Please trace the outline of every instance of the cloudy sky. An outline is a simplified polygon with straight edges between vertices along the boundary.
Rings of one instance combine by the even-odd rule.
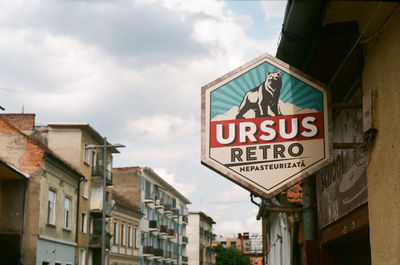
[[[200,99],[201,87],[265,52],[275,55],[286,3],[282,1],[227,1],[205,0],[86,0],[14,0],[1,2],[0,17],[0,105],[5,108],[7,113],[19,113],[24,108],[25,113],[36,113],[36,122],[41,125],[50,122],[79,122],[88,123],[113,143],[122,143],[127,146],[114,159],[114,166],[146,166],[152,168],[173,185],[192,202],[190,210],[202,210],[216,221],[215,231],[220,234],[230,234],[247,231],[260,233],[261,227],[255,218],[258,208],[250,202],[249,193],[200,164]]]

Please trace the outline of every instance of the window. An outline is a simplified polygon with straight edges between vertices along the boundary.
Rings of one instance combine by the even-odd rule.
[[[113,238],[113,244],[116,245],[118,244],[118,237],[117,239],[118,235],[118,223],[116,222],[114,222],[113,233],[114,237]]]
[[[83,212],[81,214],[81,232],[83,233],[87,233],[87,214]]]
[[[138,249],[140,244],[139,240],[138,231],[138,227],[135,226],[134,235],[134,245],[135,243],[134,248],[137,249]]]
[[[82,197],[86,198],[87,200],[88,198],[88,180],[86,179],[84,179],[82,183]]]
[[[121,240],[120,239],[121,246],[125,246],[125,225],[123,224],[121,224],[120,238]]]
[[[94,151],[92,151],[92,167],[98,166],[97,165],[97,153]]]
[[[85,265],[86,263],[86,250],[84,249],[80,249],[79,252],[79,265]]]
[[[48,197],[48,214],[47,218],[48,224],[50,224],[54,225],[55,223],[55,208],[56,196],[56,192],[51,190],[49,190]]]
[[[87,145],[86,143],[85,145],[83,158],[83,162],[88,165],[89,163],[89,152],[87,148],[86,149]]]
[[[64,208],[64,228],[69,229],[71,224],[70,225],[71,221],[71,199],[67,197],[65,197]]]
[[[128,226],[128,247],[131,248],[132,246],[132,227],[130,226]]]

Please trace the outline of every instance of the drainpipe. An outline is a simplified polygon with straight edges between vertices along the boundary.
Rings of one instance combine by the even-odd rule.
[[[316,203],[315,182],[315,175],[312,175],[303,180],[302,186],[303,192],[303,210],[304,232],[304,240],[317,240],[317,234],[316,230],[317,226],[316,219],[316,211],[315,207]]]
[[[24,183],[24,191],[23,206],[22,210],[23,212],[21,230],[21,234],[20,251],[21,255],[20,256],[20,264],[23,264],[24,250],[24,229],[26,221],[25,219],[26,217],[26,212],[25,214],[26,207],[26,203],[28,187],[28,180],[25,180]]]
[[[84,179],[84,177],[82,176],[79,181],[78,184],[78,192],[77,201],[76,218],[76,230],[75,228],[76,236],[75,234],[76,240],[75,238],[77,246],[75,253],[75,261],[79,264],[78,258],[78,254],[79,248],[78,243],[79,225],[79,218],[80,200],[80,195],[81,197],[80,190],[80,185],[81,183]]]
[[[282,28],[280,42],[277,50],[276,57],[283,61],[301,70],[307,55],[306,52],[310,46],[315,35],[318,27],[325,1],[311,1],[289,0],[286,7],[284,20]]]

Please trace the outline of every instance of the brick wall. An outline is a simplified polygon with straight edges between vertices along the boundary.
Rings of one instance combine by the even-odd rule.
[[[1,117],[7,121],[15,127],[20,130],[23,131],[33,130],[34,129],[35,119],[35,114],[0,114],[0,118]]]
[[[141,205],[141,169],[138,167],[129,167],[127,168],[113,168],[113,179],[114,191],[129,200],[129,202],[133,204],[140,209]]]

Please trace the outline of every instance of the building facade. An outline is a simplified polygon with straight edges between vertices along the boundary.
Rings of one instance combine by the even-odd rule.
[[[103,168],[104,154],[102,148],[87,149],[88,145],[104,145],[104,139],[99,133],[88,124],[59,124],[49,124],[45,126],[36,126],[33,136],[47,146],[64,159],[80,171],[84,177],[80,186],[79,197],[78,231],[77,242],[78,252],[76,256],[77,265],[94,265],[101,263],[101,230],[97,229],[102,220],[103,200]],[[106,209],[106,218],[111,217],[112,201],[112,154],[119,152],[115,147],[107,148],[107,156],[106,203],[104,206]],[[110,243],[110,231],[106,232],[106,259],[108,259],[108,255]]]
[[[178,264],[183,265],[188,264],[188,258],[186,248],[188,241],[186,234],[186,226],[188,223],[188,211],[187,206],[191,202],[164,180],[150,168],[142,168],[142,188],[141,192],[142,210],[144,217],[141,223],[141,234],[142,254],[141,265],[162,265],[169,264],[174,265]]]
[[[78,193],[80,180],[84,177],[78,171],[32,137],[34,126],[35,114],[1,114],[0,119],[0,158],[11,166],[29,177],[22,203],[23,219],[18,217],[21,211],[21,197],[22,187],[21,183],[11,187],[4,194],[15,189],[14,196],[18,199],[11,204],[3,197],[2,204],[15,213],[1,222],[4,228],[14,230],[20,225],[23,233],[20,237],[21,251],[18,263],[7,262],[6,264],[75,264],[76,250],[76,229],[78,206]],[[19,239],[14,236],[9,247]],[[2,181],[3,189],[8,185],[7,181]],[[14,224],[7,222],[13,220]]]
[[[213,252],[213,248],[212,243],[216,236],[213,232],[213,227],[212,227],[215,223],[213,219],[202,212],[189,212],[189,224],[187,228],[187,233],[189,238],[189,242],[187,247],[187,251],[190,265],[209,265],[216,264],[216,253]]]
[[[136,206],[124,197],[113,191],[113,201],[115,202],[112,213],[112,219],[110,223],[111,239],[111,249],[109,257],[109,265],[140,265],[140,230],[139,226],[142,215],[140,208]]]
[[[150,168],[132,167],[124,168],[113,168],[114,180],[114,190],[119,193],[141,209],[143,216],[140,222],[139,252],[141,256],[140,265],[157,265],[188,264],[188,260],[186,246],[188,242],[188,238],[186,235],[186,227],[188,223],[188,211],[187,206],[191,202],[164,180]]]
[[[291,247],[291,259],[294,264],[400,264],[399,243],[400,234],[396,232],[400,226],[400,210],[396,206],[399,202],[396,189],[400,184],[400,146],[399,141],[400,121],[399,117],[400,105],[399,83],[400,55],[400,30],[398,26],[400,22],[399,3],[379,1],[318,1],[312,2],[288,1],[281,39],[276,57],[304,72],[314,79],[326,85],[330,95],[331,125],[334,162],[303,182],[303,209],[299,212],[298,207],[285,204],[284,196],[278,197],[282,212],[286,212],[292,219],[291,237],[286,241]],[[263,214],[269,215],[271,205],[264,204]],[[269,227],[264,227],[268,234]]]

